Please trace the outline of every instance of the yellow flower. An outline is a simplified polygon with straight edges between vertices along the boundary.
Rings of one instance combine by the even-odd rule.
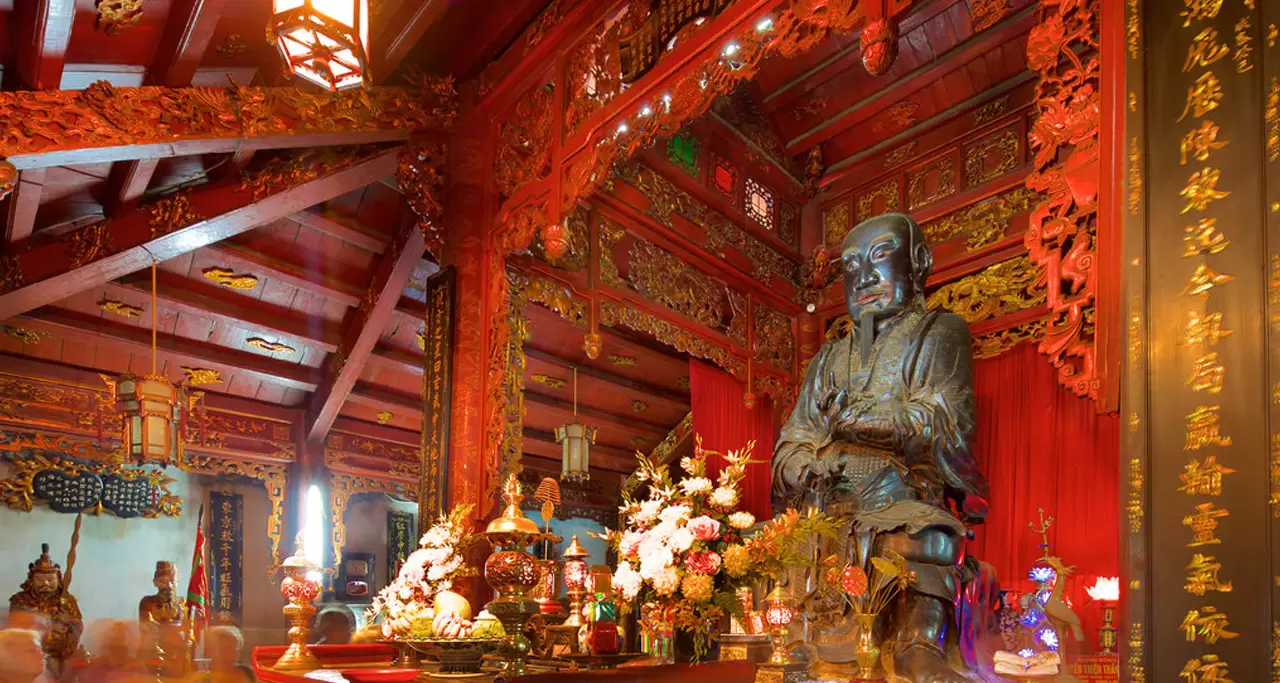
[[[712,577],[705,575],[687,574],[684,578],[682,584],[682,591],[685,597],[695,602],[704,602],[708,600],[712,597],[713,585]]]
[[[750,570],[752,562],[751,554],[745,546],[741,545],[731,545],[722,552],[723,566],[730,577],[739,578]]]

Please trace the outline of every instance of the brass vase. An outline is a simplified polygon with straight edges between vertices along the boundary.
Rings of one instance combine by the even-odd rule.
[[[508,476],[503,496],[508,504],[503,514],[488,524],[485,534],[494,551],[485,562],[484,571],[485,579],[498,595],[485,608],[503,625],[505,632],[505,674],[509,677],[524,676],[526,672],[524,660],[531,650],[531,643],[523,632],[526,624],[532,616],[539,613],[539,604],[530,596],[539,581],[539,569],[537,559],[525,549],[541,537],[538,527],[520,512],[519,503],[523,497],[514,474]]]
[[[854,617],[858,632],[858,636],[855,648],[854,657],[857,668],[856,678],[867,680],[883,680],[884,676],[880,668],[881,648],[875,637],[875,625],[878,614],[856,613]]]
[[[282,671],[302,671],[320,668],[320,662],[306,645],[309,634],[309,623],[317,611],[312,603],[320,591],[320,585],[307,575],[315,570],[302,558],[296,555],[284,561],[285,577],[281,585],[281,592],[289,602],[283,609],[283,613],[289,621],[290,627],[287,634],[290,642],[289,647],[274,665],[274,669]]]

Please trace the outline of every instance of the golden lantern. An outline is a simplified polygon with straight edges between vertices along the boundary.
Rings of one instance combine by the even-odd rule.
[[[200,393],[188,397],[186,386],[176,385],[157,371],[156,343],[157,327],[156,282],[156,265],[152,264],[152,366],[150,374],[140,377],[128,372],[117,378],[101,375],[111,394],[111,398],[123,420],[122,446],[123,454],[127,460],[138,464],[155,463],[165,466],[182,464],[183,456],[183,439],[180,430],[183,410],[192,407]]]
[[[564,565],[564,581],[567,594],[570,600],[569,613],[565,625],[578,626],[582,624],[582,615],[583,599],[587,594],[590,569],[586,560],[590,557],[590,553],[579,543],[577,534],[571,537],[570,543],[561,554]]]
[[[769,626],[772,645],[772,654],[768,663],[776,665],[786,665],[792,662],[790,655],[784,644],[786,630],[795,616],[795,608],[794,603],[788,594],[781,586],[777,586],[770,592],[765,601],[764,621]]]
[[[557,428],[555,432],[556,442],[562,445],[562,467],[561,480],[569,482],[576,481],[584,481],[589,479],[589,469],[590,449],[596,437],[596,429],[577,422],[577,399],[576,368],[574,368],[573,380],[574,386],[574,421]]]
[[[290,73],[332,91],[371,85],[368,54],[369,0],[273,0],[273,13],[267,36],[274,41]]]

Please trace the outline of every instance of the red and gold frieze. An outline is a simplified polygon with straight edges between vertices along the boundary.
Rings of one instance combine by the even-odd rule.
[[[420,445],[393,441],[335,430],[327,436],[324,446],[324,461],[327,467],[347,471],[356,471],[372,476],[381,476],[389,479],[418,481],[421,465]]]

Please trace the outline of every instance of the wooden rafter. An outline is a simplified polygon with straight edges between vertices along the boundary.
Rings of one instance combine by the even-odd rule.
[[[388,237],[357,221],[328,212],[313,208],[296,213],[291,218],[301,224],[330,236],[337,238],[371,252],[381,254],[386,250]]]
[[[108,217],[114,217],[137,206],[142,198],[159,163],[159,159],[152,158],[117,162],[112,166],[108,179],[107,195],[104,199],[104,214]]]
[[[404,289],[425,251],[425,238],[414,222],[405,218],[390,250],[384,255],[366,295],[359,308],[349,313],[342,345],[332,357],[323,382],[312,398],[307,413],[306,435],[309,442],[320,442],[328,432],[342,405],[347,398],[394,311]]]
[[[635,470],[636,464],[635,458],[623,450],[597,444],[592,446],[590,459],[592,467],[597,467],[619,473],[628,474]],[[531,455],[554,462],[559,463],[562,446],[556,443],[554,434],[533,429],[525,428],[522,433],[525,440],[525,456]]]
[[[354,403],[358,403],[382,410],[390,411],[394,413],[416,415],[421,411],[420,401],[416,397],[385,389],[366,382],[357,382],[349,393],[348,400]]]
[[[568,370],[575,370],[582,376],[605,382],[628,394],[647,398],[657,403],[683,410],[689,409],[689,402],[673,392],[651,385],[571,361],[535,348],[526,347],[525,352],[528,358],[535,359],[560,366]]]
[[[337,324],[279,306],[232,293],[217,285],[207,284],[162,270],[158,274],[157,296],[166,308],[213,319],[225,325],[247,329],[252,332],[268,333],[282,342],[294,341],[321,352],[330,353],[336,351],[342,337]],[[150,294],[151,285],[149,275],[138,274],[122,278],[119,285],[108,285],[108,290],[115,289],[125,292]]]
[[[405,3],[396,14],[385,30],[380,33],[378,42],[386,47],[383,52],[372,61],[372,69],[376,79],[380,82],[385,82],[395,71],[430,26],[442,16],[451,4],[445,0],[420,0],[419,2]]]
[[[369,183],[395,169],[397,148],[337,162],[327,168],[315,165],[300,178],[260,179],[269,184],[261,194],[242,182],[218,181],[185,194],[187,211],[156,217],[150,207],[141,207],[107,223],[86,226],[65,235],[58,240],[10,257],[5,267],[11,279],[0,284],[0,320],[7,319],[149,266],[154,261],[164,261],[254,228]],[[177,200],[168,208],[179,208]]]
[[[594,422],[610,425],[611,429],[624,430],[630,433],[652,437],[656,440],[663,438],[667,432],[666,428],[636,419],[634,415],[626,416],[618,415],[594,408],[590,408],[579,405],[576,411],[583,421]],[[538,404],[554,411],[560,411],[572,415],[574,408],[571,402],[531,391],[526,389],[524,395],[526,403]]]
[[[320,380],[320,371],[292,362],[279,360],[254,353],[229,349],[210,343],[163,334],[157,338],[157,348],[162,355],[198,365],[248,373],[257,379],[277,383],[285,387],[307,391],[314,390]],[[73,339],[90,343],[114,343],[147,354],[151,347],[151,331],[144,327],[113,322],[99,317],[57,308],[47,307],[28,312],[21,317],[25,324]]]
[[[355,284],[318,271],[317,267],[325,264],[308,265],[284,260],[273,255],[263,253],[240,241],[232,239],[210,245],[209,250],[216,253],[220,263],[268,277],[297,288],[340,302],[349,307],[359,306],[365,291]]]
[[[793,139],[786,141],[786,151],[791,154],[799,154],[832,138],[856,124],[869,119],[910,94],[932,83],[939,82],[971,62],[1028,32],[1034,23],[1037,5],[1033,3],[1005,20],[962,43],[889,85]]]
[[[40,90],[59,89],[65,64],[65,57],[71,34],[75,10],[75,0],[22,0],[15,5],[19,15],[17,58],[17,70],[23,85],[31,89]]]
[[[148,75],[150,83],[170,87],[181,87],[190,85],[197,68],[203,57],[215,30],[222,12],[223,0],[176,0],[170,7],[165,29],[156,50]]]

